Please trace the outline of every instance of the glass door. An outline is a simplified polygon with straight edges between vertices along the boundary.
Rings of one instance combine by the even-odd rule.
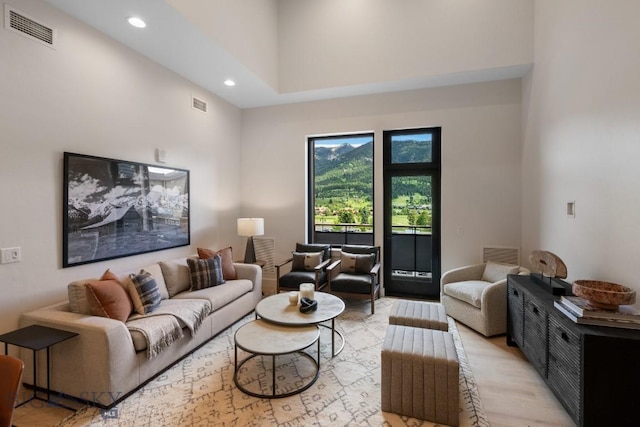
[[[384,131],[384,202],[385,206],[384,285],[386,294],[390,295],[434,299],[439,299],[440,261],[440,128],[396,131]]]

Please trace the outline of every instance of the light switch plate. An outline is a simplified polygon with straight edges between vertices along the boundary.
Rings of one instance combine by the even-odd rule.
[[[19,262],[21,261],[21,247],[14,247],[12,248],[4,248],[0,250],[0,262],[3,264]]]

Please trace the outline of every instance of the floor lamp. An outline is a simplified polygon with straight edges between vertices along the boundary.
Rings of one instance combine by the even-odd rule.
[[[253,241],[253,236],[259,236],[264,234],[264,218],[237,218],[237,227],[238,235],[248,237],[244,259],[243,263],[255,263],[256,261],[254,246]]]

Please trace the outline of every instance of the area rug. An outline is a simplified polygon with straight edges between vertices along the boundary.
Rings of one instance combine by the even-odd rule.
[[[306,391],[289,397],[277,399],[262,399],[249,396],[238,390],[233,381],[234,367],[234,333],[241,326],[254,318],[253,313],[246,317],[146,385],[108,412],[88,405],[61,422],[59,427],[88,426],[274,426],[285,427],[308,426],[438,426],[434,423],[380,411],[380,352],[393,302],[392,298],[377,299],[375,314],[369,314],[369,303],[358,300],[347,300],[347,310],[336,320],[336,328],[345,335],[345,345],[343,351],[335,357],[331,357],[330,330],[321,327],[320,375],[316,382]],[[454,321],[449,319],[460,362],[460,427],[484,427],[489,425],[483,410],[472,374]],[[263,373],[242,372],[244,377],[259,382],[271,377]],[[263,369],[269,364],[256,363],[254,369]],[[295,367],[295,359],[283,362]]]

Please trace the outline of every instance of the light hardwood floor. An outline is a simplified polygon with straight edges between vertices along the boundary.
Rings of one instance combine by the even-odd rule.
[[[492,427],[523,427],[546,426],[573,427],[575,425],[537,373],[517,348],[507,347],[504,335],[488,339],[458,322],[459,332],[477,384],[483,406]],[[17,409],[14,421],[15,427],[28,427],[53,426],[73,413],[69,410],[47,406],[44,402],[33,401]]]
[[[507,346],[505,335],[487,338],[458,322],[458,330],[477,384],[482,404],[492,427],[517,427],[550,426],[574,427],[575,424],[533,367],[526,359],[519,349]]]

